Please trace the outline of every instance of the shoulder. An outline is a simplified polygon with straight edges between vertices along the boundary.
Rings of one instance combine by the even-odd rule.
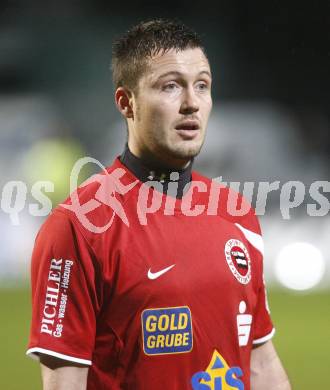
[[[192,180],[196,183],[203,183],[202,185],[203,189],[199,188],[199,191],[202,191],[202,198],[204,203],[207,207],[208,214],[211,215],[210,211],[214,213],[216,211],[217,215],[231,222],[260,235],[261,231],[259,221],[254,209],[251,204],[242,194],[227,186],[217,179],[211,179],[193,170]]]
[[[112,165],[91,177],[83,183],[74,191],[70,195],[65,201],[57,206],[53,213],[57,214],[62,213],[87,237],[97,233],[101,233],[105,232],[113,221],[115,216],[121,216],[124,220],[124,205],[136,190],[140,183],[130,172],[127,168],[126,168],[116,159]]]
[[[264,245],[259,221],[254,209],[251,204],[243,195],[231,188],[216,180],[213,180],[194,172],[193,176],[193,180],[199,181],[203,182],[206,189],[203,193],[200,199],[203,199],[203,203],[206,205],[207,215],[215,215],[225,220],[235,226],[237,237],[241,237],[242,241],[248,243],[250,249],[254,255],[253,257],[257,262],[259,269],[262,269],[262,262],[264,251]]]

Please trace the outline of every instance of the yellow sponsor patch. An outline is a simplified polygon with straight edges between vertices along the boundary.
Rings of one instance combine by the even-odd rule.
[[[193,340],[191,314],[190,309],[185,306],[177,307],[150,309],[144,310],[141,315],[143,344],[144,352],[148,355],[168,354],[189,352],[192,350]]]

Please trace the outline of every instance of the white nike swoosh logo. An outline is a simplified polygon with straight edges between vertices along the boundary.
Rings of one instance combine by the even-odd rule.
[[[152,272],[151,271],[151,267],[148,271],[148,278],[152,280],[156,279],[162,275],[167,272],[175,266],[175,264],[172,265],[166,268],[154,273]]]

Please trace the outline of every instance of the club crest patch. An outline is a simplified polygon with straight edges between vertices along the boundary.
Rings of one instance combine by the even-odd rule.
[[[229,239],[225,245],[225,257],[228,265],[231,271],[237,280],[242,284],[248,284],[251,279],[251,266],[250,257],[248,252],[246,248],[242,242],[236,239]]]

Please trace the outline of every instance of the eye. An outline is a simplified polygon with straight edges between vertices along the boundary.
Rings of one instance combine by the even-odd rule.
[[[199,81],[196,85],[196,87],[199,91],[203,91],[208,90],[209,87],[207,83],[203,81],[200,82]]]
[[[177,87],[178,89],[178,85],[177,84],[173,82],[168,82],[170,83],[165,84],[162,89],[165,91],[174,91]]]

